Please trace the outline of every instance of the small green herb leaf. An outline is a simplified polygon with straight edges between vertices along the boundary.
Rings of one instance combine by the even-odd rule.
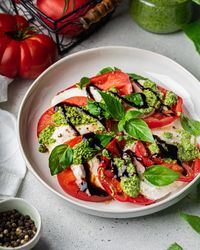
[[[144,102],[141,94],[139,93],[132,93],[125,96],[125,98],[126,100],[134,104],[134,106],[142,107],[144,104]]]
[[[116,120],[118,120],[118,121],[123,119],[125,115],[125,110],[122,104],[119,99],[112,95],[112,94],[100,91],[99,92],[102,98],[106,105],[107,109],[112,117]]]
[[[138,110],[128,110],[125,116],[125,119],[126,121],[134,118],[137,118],[143,113]]]
[[[200,218],[199,216],[191,215],[184,213],[180,213],[181,218],[188,222],[191,227],[198,233],[200,234]]]
[[[113,139],[113,136],[104,134],[105,135],[101,134],[103,135],[99,134],[95,134],[94,138],[99,140],[100,144],[102,148],[105,148],[109,142]]]
[[[109,119],[111,117],[110,114],[107,109],[105,104],[100,102],[96,102],[91,100],[88,100],[87,103],[87,108],[90,113],[95,116],[102,116],[106,118],[107,119]]]
[[[81,78],[79,86],[81,89],[86,86],[86,85],[90,83],[90,79],[88,77],[84,77],[82,78]]]
[[[194,2],[199,5],[200,5],[200,0],[191,0]]]
[[[150,167],[146,169],[146,170],[144,173],[144,177],[152,184],[159,187],[168,185],[172,183],[178,179],[180,175],[179,173],[172,170],[164,166],[160,165],[154,165]]]
[[[66,144],[62,144],[55,147],[52,151],[49,157],[49,166],[51,174],[52,175],[59,174],[57,173],[61,172],[71,165],[73,160],[73,152],[71,148],[67,145]]]
[[[183,248],[175,242],[176,243],[174,243],[166,250],[183,250]]]
[[[121,120],[120,120],[118,124],[118,128],[119,132],[123,131],[124,130],[124,126],[126,122],[126,121],[127,120],[123,119]]]
[[[195,136],[199,136],[200,134],[200,122],[192,119],[183,114],[181,114],[181,124],[184,129],[185,130],[191,134]]]
[[[195,46],[198,53],[200,54],[200,20],[196,21],[192,23],[188,24],[187,25],[183,27],[183,30],[186,34],[193,42]],[[198,0],[193,0],[197,3],[200,4],[200,1]]]
[[[128,73],[129,77],[133,79],[134,80],[145,80],[148,79],[144,77],[136,74],[134,73]]]
[[[107,68],[103,68],[103,69],[99,71],[98,75],[104,74],[110,72],[115,71],[113,70],[116,70],[111,67],[105,67]]]
[[[151,131],[148,126],[142,119],[136,118],[135,119],[131,119],[127,121],[126,122],[124,126],[124,130],[130,135],[135,138],[139,140],[151,142],[154,142],[154,139]]]

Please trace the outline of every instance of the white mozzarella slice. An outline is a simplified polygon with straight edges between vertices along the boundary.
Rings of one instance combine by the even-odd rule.
[[[63,126],[56,127],[56,128],[52,136],[53,139],[55,139],[55,142],[49,145],[46,145],[50,153],[56,146],[57,146],[66,142],[76,137],[77,136],[74,131],[71,127],[67,125],[63,125]],[[87,124],[76,126],[76,128],[80,133],[82,135],[91,132],[95,132],[103,125],[96,123],[98,124]]]
[[[104,190],[104,189],[100,182],[98,178],[98,171],[97,173],[99,164],[100,163],[98,158],[96,156],[89,161],[88,162],[90,169],[91,177],[91,181],[95,186],[100,188]]]
[[[143,174],[145,171],[145,167],[141,164],[143,163],[141,163],[135,159],[134,158],[134,163],[136,167],[137,173],[139,174]]]
[[[97,89],[91,86],[90,89],[91,93],[93,96],[96,102],[100,102],[102,99],[102,98]]]
[[[187,184],[183,183],[185,182],[176,181],[173,183],[169,185],[162,187],[157,187],[148,182],[144,180],[143,182],[143,179],[140,183],[140,193],[144,195],[146,197],[152,200],[158,200],[162,198],[175,191],[181,187],[182,187]]]
[[[84,189],[84,184],[85,184],[85,188],[87,188],[87,183],[85,183],[85,180],[86,175],[84,167],[82,164],[73,165],[75,164],[71,165],[70,167],[73,172],[73,173],[76,178],[76,183],[79,187],[81,184]]]
[[[77,96],[77,97],[82,96],[87,97],[87,94],[85,88],[83,89],[76,88],[73,88],[66,90],[53,97],[52,101],[51,102],[51,106],[54,106],[59,103],[65,100],[66,99]]]
[[[181,138],[181,134],[177,132],[177,130],[181,130],[183,129],[180,122],[180,119],[175,120],[172,124],[159,128],[152,129],[152,133],[155,135],[156,135],[161,139],[165,141],[170,141],[172,143],[180,143]],[[169,140],[168,140],[163,136],[165,132],[169,132],[173,134],[173,138]]]

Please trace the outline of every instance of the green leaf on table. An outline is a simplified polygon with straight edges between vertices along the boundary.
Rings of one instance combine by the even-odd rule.
[[[164,166],[160,165],[154,165],[152,166],[147,168],[144,173],[144,177],[152,184],[160,187],[168,185],[172,183],[178,179],[180,175],[179,173],[172,170]]]
[[[84,87],[88,84],[90,83],[90,79],[87,77],[82,77],[78,86],[82,89],[84,88],[82,87]]]
[[[154,142],[154,139],[151,131],[148,126],[143,120],[138,118],[134,118],[126,121],[124,127],[124,131],[125,129],[126,133],[130,135],[136,139],[144,141],[153,142]]]
[[[95,134],[94,139],[97,139],[99,141],[102,148],[105,148],[109,142],[113,139],[113,136],[112,135],[100,134]]]
[[[174,243],[166,250],[183,250],[183,248],[175,242],[176,243]]]
[[[71,148],[67,145],[66,144],[62,144],[55,147],[52,151],[49,157],[49,166],[51,174],[51,175],[55,175],[64,170],[72,164],[73,160],[73,152]]]
[[[188,24],[183,27],[183,30],[188,37],[192,40],[195,46],[198,53],[200,54],[200,20]],[[196,4],[198,1],[200,4],[200,1],[195,0]]]
[[[184,130],[185,130],[191,134],[195,136],[200,136],[200,122],[192,119],[187,116],[183,114],[181,114],[181,124]]]
[[[129,77],[133,79],[134,80],[146,80],[148,79],[144,77],[136,74],[134,73],[128,73]]]
[[[200,218],[199,216],[191,215],[184,213],[180,213],[181,218],[188,222],[191,227],[198,233],[200,234]]]
[[[126,95],[124,98],[131,103],[135,104],[134,105],[134,106],[141,107],[145,104],[144,103],[142,95],[139,93],[133,93]]]
[[[118,121],[123,119],[125,115],[125,110],[121,102],[118,98],[114,96],[110,93],[107,93],[102,91],[98,91],[100,94],[102,98],[106,105],[107,109],[112,117],[114,119]]]
[[[200,5],[200,0],[191,0],[194,2],[199,5]]]

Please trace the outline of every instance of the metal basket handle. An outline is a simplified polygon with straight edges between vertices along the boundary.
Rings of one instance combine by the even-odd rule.
[[[80,17],[80,21],[82,24],[84,29],[88,29],[93,23],[96,23],[108,14],[112,12],[116,7],[119,4],[120,0],[102,0],[101,2],[97,4],[94,8],[90,9],[83,17]]]

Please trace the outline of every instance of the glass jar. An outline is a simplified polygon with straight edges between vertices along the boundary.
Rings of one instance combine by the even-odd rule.
[[[130,9],[131,15],[134,20],[142,27],[147,30],[151,32],[158,33],[169,33],[174,32],[180,30],[183,25],[188,23],[191,19],[192,15],[192,0],[131,0]]]

